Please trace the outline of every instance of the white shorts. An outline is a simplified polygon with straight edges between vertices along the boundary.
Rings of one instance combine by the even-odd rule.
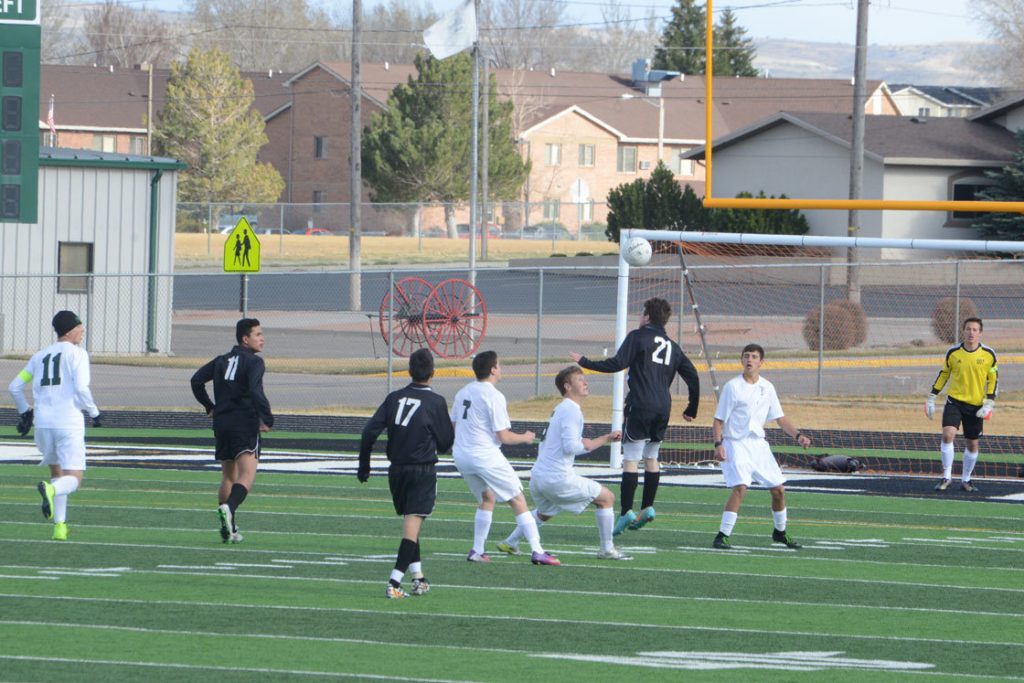
[[[489,489],[493,492],[498,502],[507,502],[521,493],[523,489],[521,481],[510,464],[501,454],[494,456],[455,456],[454,461],[458,470],[478,502],[482,502],[484,492]]]
[[[649,441],[638,441],[634,442],[626,441],[622,441],[622,456],[624,461],[631,461],[638,462],[642,459],[649,459],[658,460],[660,447],[662,442],[653,442]]]
[[[63,470],[82,471],[86,470],[85,433],[84,428],[43,428],[35,427],[35,444],[42,454],[41,465],[59,465]]]
[[[574,473],[567,478],[560,478],[553,480],[539,479],[535,477],[531,478],[530,492],[538,512],[546,517],[552,517],[562,511],[580,514],[601,492],[601,485],[596,482]]]
[[[726,439],[723,443],[727,458],[720,464],[727,485],[731,488],[741,485],[750,486],[753,481],[757,481],[767,488],[774,488],[785,483],[785,479],[767,441],[763,439],[746,439],[740,440]]]

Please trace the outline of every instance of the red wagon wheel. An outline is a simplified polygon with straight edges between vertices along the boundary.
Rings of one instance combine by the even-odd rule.
[[[449,279],[438,284],[427,298],[423,311],[427,345],[439,356],[445,358],[465,358],[477,350],[486,332],[486,309],[485,302],[479,291],[470,283],[461,279]]]
[[[391,346],[394,353],[400,356],[407,356],[427,343],[423,320],[424,303],[434,289],[430,283],[420,277],[407,277],[396,282],[393,290],[384,295],[379,311],[379,323],[381,334],[386,344],[390,343],[389,334],[393,330],[394,342]]]

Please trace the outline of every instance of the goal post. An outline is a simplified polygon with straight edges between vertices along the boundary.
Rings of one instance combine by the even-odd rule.
[[[817,440],[811,455],[837,451],[869,454],[883,470],[896,467],[884,454],[913,451],[922,456],[909,471],[928,471],[937,452],[938,423],[925,421],[917,405],[928,391],[941,364],[942,354],[958,337],[958,320],[973,314],[985,319],[985,343],[1012,353],[1000,355],[1000,364],[1024,363],[1014,349],[1024,349],[1024,330],[1017,330],[1024,313],[1024,262],[998,256],[1024,252],[1024,241],[903,239],[694,232],[634,229],[621,231],[620,246],[637,236],[654,245],[654,257],[647,266],[632,267],[619,255],[614,343],[619,347],[639,316],[644,301],[653,296],[667,299],[674,310],[668,329],[697,367],[702,381],[702,404],[697,422],[671,428],[662,451],[666,463],[691,465],[711,460],[710,423],[717,392],[716,366],[723,380],[739,373],[738,350],[751,341],[764,345],[768,352],[768,374],[787,400],[807,409],[829,410],[829,439]],[[864,271],[863,301],[852,304],[847,300],[846,269],[852,267],[841,254],[847,248],[878,251],[856,265]],[[906,418],[895,434],[870,429],[872,404],[900,403],[890,409]],[[625,372],[612,376],[612,430],[621,429],[624,420]],[[996,419],[986,423],[986,435],[1011,426],[1013,412],[997,410]],[[852,426],[853,437],[840,423],[863,408],[868,426]],[[621,467],[621,448],[613,444],[611,466]],[[1000,466],[1011,472],[1011,458]],[[675,392],[685,396],[685,387],[677,385]]]

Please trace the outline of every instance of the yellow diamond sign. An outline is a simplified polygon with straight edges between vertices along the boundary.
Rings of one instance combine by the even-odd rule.
[[[260,243],[247,220],[243,215],[239,220],[235,227],[228,235],[224,247],[224,253],[223,268],[225,272],[258,272],[260,268]]]

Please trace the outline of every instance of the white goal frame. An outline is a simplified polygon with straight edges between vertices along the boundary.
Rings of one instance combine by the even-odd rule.
[[[615,349],[619,348],[626,337],[629,315],[637,312],[628,310],[630,265],[624,259],[622,248],[632,237],[641,237],[653,242],[665,241],[676,242],[830,248],[896,249],[945,251],[969,251],[987,253],[1024,253],[1024,241],[909,239],[728,233],[628,229],[620,232],[615,331]],[[624,416],[625,370],[613,375],[611,430],[622,430]],[[621,443],[612,442],[610,464],[612,468],[620,468],[622,462]],[[714,371],[712,360],[708,358],[709,371]]]

